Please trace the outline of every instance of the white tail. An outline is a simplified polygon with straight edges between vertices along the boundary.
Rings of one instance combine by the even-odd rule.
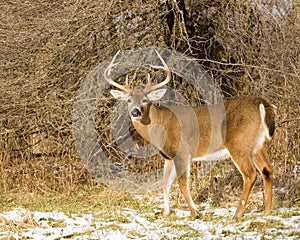
[[[111,94],[118,100],[126,100],[128,104],[128,109],[133,125],[139,134],[147,141],[156,146],[165,158],[163,187],[164,193],[164,215],[169,215],[169,192],[173,181],[177,175],[179,186],[194,218],[198,217],[198,211],[190,194],[188,178],[189,178],[190,161],[223,159],[230,157],[242,175],[244,183],[243,190],[234,218],[239,219],[243,214],[248,198],[256,179],[258,170],[263,177],[265,188],[265,213],[270,214],[272,202],[272,167],[268,159],[265,143],[273,135],[275,126],[275,107],[263,98],[243,97],[229,100],[222,105],[188,107],[180,106],[169,108],[155,106],[152,102],[160,99],[167,92],[162,87],[170,81],[171,74],[167,65],[157,51],[157,54],[164,66],[151,66],[166,70],[167,78],[161,83],[153,86],[148,76],[148,86],[144,88],[129,89],[127,80],[125,86],[115,83],[110,76],[111,68],[116,65],[115,60],[118,52],[114,57],[104,74],[107,81],[123,91],[111,90]]]

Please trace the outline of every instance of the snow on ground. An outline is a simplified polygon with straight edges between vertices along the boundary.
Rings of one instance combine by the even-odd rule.
[[[202,218],[195,220],[191,220],[189,211],[176,209],[172,215],[166,219],[162,219],[155,217],[155,213],[145,213],[132,209],[123,209],[115,219],[106,219],[101,217],[101,213],[75,215],[77,214],[67,215],[62,212],[33,212],[23,209],[16,209],[6,212],[0,214],[0,239],[75,239],[103,239],[108,240],[143,239],[253,239],[300,239],[300,209],[293,208],[289,209],[285,208],[277,209],[273,211],[271,216],[264,216],[260,213],[254,211],[246,214],[242,220],[238,222],[231,221],[231,218],[234,212],[235,208],[211,208],[207,204],[202,206]]]

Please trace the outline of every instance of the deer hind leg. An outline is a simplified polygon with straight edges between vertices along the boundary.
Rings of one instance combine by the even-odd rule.
[[[164,201],[164,211],[163,215],[164,217],[168,216],[170,211],[169,202],[169,193],[173,182],[176,176],[176,172],[175,167],[173,160],[170,160],[166,159],[164,165],[164,174],[163,183]]]
[[[187,159],[178,159],[174,160],[175,164],[176,171],[178,179],[178,183],[181,191],[184,196],[185,199],[191,212],[192,217],[195,219],[199,217],[198,214],[198,210],[191,196],[190,190],[189,187],[189,177],[190,173],[189,158],[185,158]]]
[[[237,220],[238,219],[242,217],[245,209],[246,205],[248,199],[255,182],[256,181],[257,173],[255,166],[253,165],[249,151],[243,151],[245,152],[240,151],[234,152],[236,151],[231,151],[233,152],[230,152],[232,159],[234,163],[243,177],[243,190],[235,214],[233,218]]]
[[[254,152],[253,159],[254,163],[257,168],[262,176],[264,184],[265,192],[264,191],[265,199],[265,214],[269,214],[271,213],[272,203],[272,178],[273,170],[271,164],[269,163],[268,156],[266,149],[263,147],[255,153]]]

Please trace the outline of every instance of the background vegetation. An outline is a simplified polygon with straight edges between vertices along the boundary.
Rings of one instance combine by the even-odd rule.
[[[5,1],[1,0],[0,5],[0,42],[0,175],[1,201],[5,204],[18,200],[29,203],[37,199],[57,196],[62,199],[68,199],[68,196],[84,196],[95,189],[100,199],[109,198],[122,198],[122,193],[117,196],[100,183],[85,169],[77,155],[72,134],[72,112],[77,90],[83,80],[98,64],[112,56],[119,50],[150,47],[170,48],[195,58],[208,70],[210,75],[222,91],[224,98],[242,95],[263,96],[271,100],[278,108],[277,129],[270,146],[270,154],[274,169],[274,186],[277,205],[299,205],[300,197],[299,173],[300,159],[300,96],[300,47],[300,4],[296,1],[288,6],[284,0],[271,1],[174,0],[92,1],[65,1],[59,0]],[[220,162],[204,179],[201,171],[206,168],[205,164],[198,163],[193,166],[192,177],[193,193],[199,201],[208,200],[216,204],[235,196],[241,191],[232,191],[241,187],[241,178],[230,161]],[[156,156],[141,164],[138,159],[127,157],[115,147],[110,137],[109,129],[113,103],[109,95],[100,104],[97,125],[99,132],[99,142],[113,147],[107,149],[113,158],[129,162],[134,171],[146,172],[161,165],[161,156]],[[193,98],[193,93],[188,90],[186,80],[175,77],[172,87],[181,92],[189,99]],[[106,200],[102,204],[109,204],[111,200]],[[260,180],[257,185],[262,187]]]

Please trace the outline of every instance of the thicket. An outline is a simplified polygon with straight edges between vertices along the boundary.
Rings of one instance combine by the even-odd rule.
[[[264,96],[279,108],[275,136],[270,145],[270,157],[274,167],[274,189],[285,189],[283,196],[277,191],[279,198],[287,199],[290,204],[299,203],[300,189],[299,185],[300,147],[300,95],[300,43],[299,4],[295,1],[289,5],[283,0],[272,1],[172,0],[152,1],[148,0],[116,1],[60,1],[21,1],[14,1],[1,1],[0,20],[0,171],[1,176],[0,185],[3,199],[8,192],[26,192],[43,194],[60,192],[66,194],[70,194],[82,188],[96,184],[93,175],[86,170],[77,154],[72,132],[72,113],[77,91],[85,78],[99,63],[111,57],[118,51],[150,47],[169,48],[194,58],[202,65],[221,90],[223,98],[227,98],[241,95]],[[114,102],[108,94],[101,100],[96,126],[99,132],[99,142],[103,145],[113,158],[128,162],[134,171],[146,172],[156,167],[161,167],[161,157],[155,156],[141,165],[139,159],[127,156],[119,150],[111,139],[109,127]],[[186,98],[193,97],[185,80],[176,76],[170,86],[181,92]],[[228,185],[238,185],[241,180],[228,171],[225,175],[219,176],[219,190]],[[199,191],[200,187],[197,182],[193,181],[194,190]],[[141,141],[133,129],[132,132],[137,141]],[[203,168],[196,164],[192,171],[197,172],[196,167]],[[224,164],[229,168],[235,168],[229,163]],[[195,172],[192,180],[197,179]]]

